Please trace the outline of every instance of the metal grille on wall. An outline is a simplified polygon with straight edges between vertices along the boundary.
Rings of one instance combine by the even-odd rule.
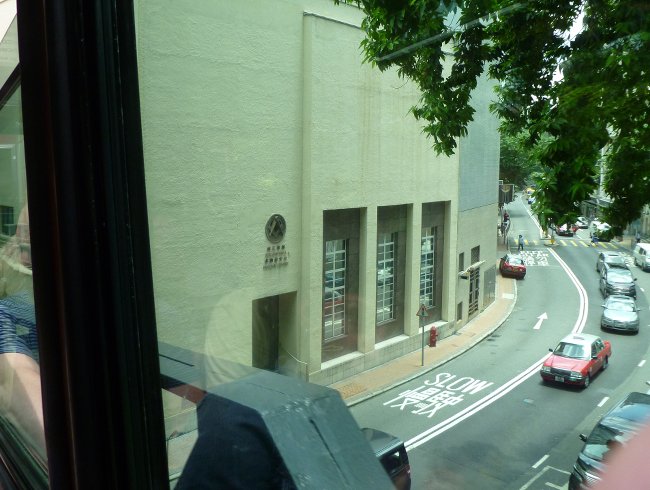
[[[478,312],[480,276],[480,268],[471,269],[469,273],[469,278],[470,282],[469,289],[468,313],[468,317],[471,317],[474,313]]]

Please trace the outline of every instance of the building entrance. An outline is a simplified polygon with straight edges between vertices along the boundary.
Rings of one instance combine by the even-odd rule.
[[[276,295],[255,300],[252,303],[252,362],[254,367],[271,371],[277,372],[279,367],[279,296]]]

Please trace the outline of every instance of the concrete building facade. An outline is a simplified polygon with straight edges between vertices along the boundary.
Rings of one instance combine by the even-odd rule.
[[[182,0],[162,6],[136,1],[143,137],[159,341],[227,361],[273,370],[319,383],[330,383],[420,348],[423,331],[435,325],[443,336],[453,333],[489,304],[494,295],[499,140],[496,121],[488,111],[491,85],[484,79],[473,97],[477,116],[453,157],[437,156],[409,110],[421,96],[415,86],[390,70],[383,72],[361,61],[362,14],[357,8],[324,0],[219,0],[200,5]],[[170,29],[179,22],[189,23],[181,29]],[[427,316],[415,316],[424,304]]]

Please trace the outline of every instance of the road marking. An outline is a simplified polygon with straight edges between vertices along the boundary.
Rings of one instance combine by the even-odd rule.
[[[545,311],[544,313],[537,317],[539,319],[533,328],[533,329],[538,330],[541,328],[541,325],[544,320],[549,319]]]
[[[607,395],[606,398],[605,396],[597,406],[600,407],[602,407],[609,399],[609,398]]]
[[[546,454],[531,467],[535,469],[538,468],[549,456],[550,455]]]
[[[642,360],[638,365],[638,367],[642,367],[646,362],[646,360]]]
[[[554,476],[552,475],[547,475],[547,473],[551,473],[552,471],[557,472],[563,475],[570,475],[571,473],[567,471],[557,468],[550,466],[546,466],[530,480],[526,484],[519,489],[522,490],[526,490],[533,486],[534,483],[539,479],[544,476]],[[543,483],[547,486],[551,486],[562,489],[567,487],[568,484],[561,487],[557,487],[553,484],[547,481]]]

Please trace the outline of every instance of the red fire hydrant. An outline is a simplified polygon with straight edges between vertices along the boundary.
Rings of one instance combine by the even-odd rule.
[[[436,326],[432,326],[430,330],[429,343],[429,347],[435,347],[437,342],[437,328]]]

